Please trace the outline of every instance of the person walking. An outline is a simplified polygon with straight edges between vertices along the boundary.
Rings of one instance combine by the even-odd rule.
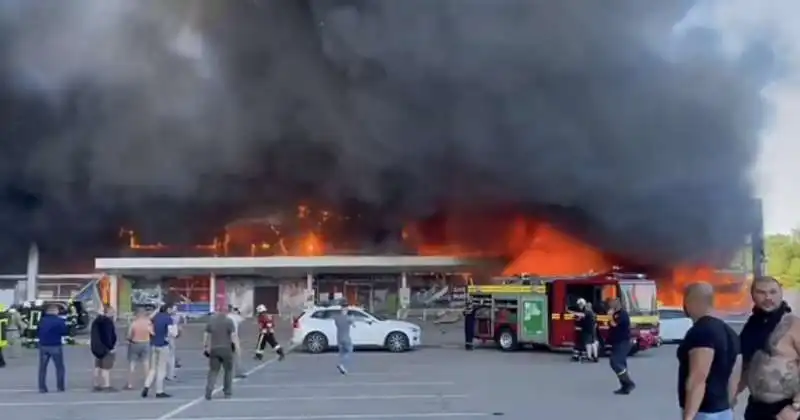
[[[166,376],[166,380],[173,381],[177,379],[177,375],[176,368],[178,367],[177,358],[177,341],[181,334],[181,323],[182,319],[177,310],[177,306],[172,305],[168,312],[170,315],[175,333],[175,337],[169,337],[168,342],[169,356],[167,361]]]
[[[243,320],[243,318],[240,313],[239,309],[229,305],[228,310],[229,312],[227,316],[234,323],[235,331],[238,338],[239,336],[239,327]],[[238,378],[246,378],[247,376],[244,370],[242,362],[242,355],[240,351],[235,352],[233,361],[235,377]]]
[[[687,332],[678,349],[677,355],[679,363],[678,376],[678,402],[683,414],[683,420],[733,420],[734,416],[732,403],[735,399],[741,375],[742,359],[739,346],[739,338],[736,333],[728,324],[712,315],[714,288],[708,283],[693,283],[685,289],[683,306],[686,313],[693,321],[693,325]]]
[[[611,300],[609,313],[610,317],[610,327],[608,335],[608,341],[611,346],[610,358],[609,359],[611,368],[615,373],[620,384],[620,388],[613,392],[618,395],[629,395],[635,388],[635,384],[630,377],[627,362],[627,358],[631,349],[631,328],[629,315],[622,306],[619,299],[617,298]]]
[[[13,307],[8,310],[8,323],[6,333],[7,333],[6,338],[8,345],[7,344],[9,358],[19,358],[22,354],[22,334],[27,327],[23,320],[21,315],[15,307]]]
[[[66,321],[59,317],[57,306],[52,305],[47,308],[45,312],[38,321],[37,336],[39,347],[38,384],[39,393],[47,393],[46,376],[49,363],[52,360],[55,366],[57,390],[60,392],[65,392],[65,369],[63,349],[63,338],[69,335],[69,330]]]
[[[279,361],[283,361],[285,358],[285,353],[275,337],[275,326],[273,316],[269,314],[265,305],[261,304],[257,306],[256,311],[258,315],[257,321],[259,326],[259,334],[257,339],[257,343],[255,356],[256,360],[263,360],[265,348],[267,344],[278,354]]]
[[[115,360],[115,351],[117,339],[113,308],[109,305],[103,305],[103,309],[102,313],[98,315],[92,323],[90,335],[90,343],[91,351],[95,359],[94,372],[94,390],[100,392],[111,392],[116,391],[111,385],[111,371],[113,368]]]
[[[162,305],[154,315],[151,320],[152,326],[150,337],[150,356],[149,370],[141,394],[142,398],[146,398],[151,387],[155,385],[155,398],[168,398],[172,396],[167,394],[164,389],[164,384],[166,376],[167,365],[169,358],[169,339],[177,335],[171,316],[168,312],[170,306]]]
[[[150,332],[152,328],[151,320],[146,310],[141,308],[137,310],[135,319],[130,325],[127,336],[128,345],[127,354],[127,358],[129,365],[129,374],[126,389],[134,389],[137,368],[141,367],[143,381],[149,373],[150,345]]]
[[[339,313],[334,316],[334,322],[337,333],[338,352],[339,356],[337,368],[342,375],[347,375],[351,356],[353,352],[353,345],[350,332],[351,328],[355,328],[355,323],[348,313],[348,306],[343,304]]]
[[[234,323],[227,315],[227,310],[223,309],[212,315],[206,326],[203,340],[204,354],[209,360],[209,367],[205,392],[205,400],[211,400],[215,389],[220,370],[223,370],[223,393],[225,398],[230,398],[232,394],[232,389],[234,354],[242,352]]]

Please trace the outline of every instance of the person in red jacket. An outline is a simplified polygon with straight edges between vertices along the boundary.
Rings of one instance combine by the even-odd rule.
[[[263,360],[264,351],[267,344],[275,350],[281,361],[285,358],[285,353],[275,337],[274,322],[272,315],[268,314],[265,305],[258,305],[256,309],[258,316],[259,333],[257,342],[256,355],[256,360]]]

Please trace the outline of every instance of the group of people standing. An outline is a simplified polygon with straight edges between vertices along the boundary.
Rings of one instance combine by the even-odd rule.
[[[753,312],[738,335],[727,323],[713,315],[713,286],[703,283],[691,284],[684,293],[684,310],[694,323],[688,331],[677,352],[679,364],[678,377],[678,399],[684,420],[734,420],[733,409],[742,393],[747,390],[749,394],[744,415],[744,420],[796,420],[800,418],[800,322],[783,299],[783,292],[780,283],[772,277],[760,277],[753,280],[750,290],[754,305]]]
[[[168,398],[172,396],[165,391],[165,381],[176,379],[176,368],[180,367],[176,354],[177,340],[181,333],[181,320],[174,305],[163,305],[153,310],[139,309],[129,327],[126,336],[129,373],[125,389],[136,389],[137,376],[141,383],[141,397],[146,398],[154,389],[156,398]],[[205,355],[210,360],[206,394],[207,399],[211,399],[220,371],[224,372],[223,391],[226,396],[231,396],[232,377],[245,377],[242,366],[242,352],[238,332],[243,318],[236,308],[231,307],[212,315],[205,327],[203,345]],[[90,350],[94,358],[93,389],[97,392],[117,392],[111,383],[111,373],[116,361],[118,341],[114,308],[105,304],[91,326]],[[69,334],[69,327],[64,319],[58,316],[58,307],[49,305],[40,320],[38,334],[40,360],[38,382],[40,392],[48,393],[46,378],[50,360],[55,366],[57,391],[65,391],[65,370],[63,348],[63,337]],[[270,344],[282,360],[286,356],[275,337],[273,318],[262,304],[257,307],[259,331],[256,359],[261,360],[266,344]]]
[[[137,376],[137,372],[141,371],[142,381],[142,397],[147,397],[154,386],[156,398],[167,398],[171,396],[165,392],[164,384],[166,380],[174,380],[176,376],[176,368],[179,367],[176,355],[177,340],[180,335],[180,317],[177,313],[174,305],[162,305],[154,310],[138,309],[135,316],[128,329],[125,339],[127,343],[128,379],[125,389],[134,389]],[[94,371],[94,390],[100,392],[113,392],[117,390],[111,385],[110,373],[116,362],[118,339],[116,332],[115,315],[112,307],[105,305],[92,324],[90,346],[95,360]]]
[[[48,307],[54,307],[57,315],[64,317],[68,327],[68,334],[61,339],[66,343],[74,345],[74,335],[79,323],[79,314],[74,301],[69,301],[64,304],[49,304],[42,300],[27,301],[7,308],[0,304],[0,369],[6,365],[4,351],[11,359],[21,357],[23,347],[34,348],[39,347],[38,326]]]

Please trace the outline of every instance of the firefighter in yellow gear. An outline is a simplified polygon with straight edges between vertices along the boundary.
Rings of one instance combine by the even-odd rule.
[[[5,367],[6,363],[3,354],[3,349],[8,346],[7,333],[7,325],[9,321],[9,316],[6,306],[0,303],[0,368]]]

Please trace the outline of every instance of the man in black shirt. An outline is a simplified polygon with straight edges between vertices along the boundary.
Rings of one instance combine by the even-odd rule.
[[[735,398],[741,372],[741,360],[738,337],[734,330],[723,321],[710,315],[713,305],[713,287],[706,283],[694,283],[687,287],[684,294],[684,311],[694,321],[694,325],[690,328],[678,349],[677,356],[679,361],[678,382],[678,397],[684,420],[733,420],[732,402]]]
[[[628,313],[623,309],[619,299],[614,299],[609,303],[610,327],[608,335],[608,342],[611,346],[610,359],[609,357],[611,368],[615,373],[621,386],[614,393],[620,395],[628,395],[635,388],[635,384],[631,379],[628,371],[627,360],[628,355],[631,349],[631,343],[630,318]]]

